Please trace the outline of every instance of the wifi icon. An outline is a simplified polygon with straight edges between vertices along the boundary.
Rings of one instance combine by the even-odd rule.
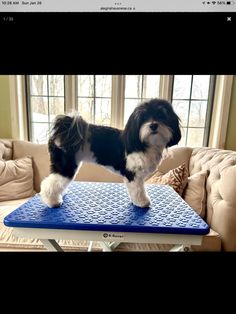
[[[216,1],[212,1],[212,4],[215,5],[216,3]]]

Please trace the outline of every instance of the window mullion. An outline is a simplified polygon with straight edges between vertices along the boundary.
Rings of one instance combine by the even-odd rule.
[[[160,87],[159,94],[161,99],[165,99],[170,102],[172,101],[173,82],[173,75],[161,75],[160,78]]]
[[[233,79],[233,75],[219,75],[216,77],[216,81],[214,97],[213,107],[211,123],[209,138],[209,144],[208,142],[209,147],[225,149],[225,145],[227,129],[229,113],[231,96]]]
[[[191,75],[191,79],[190,92],[189,101],[188,112],[187,119],[186,132],[185,145],[186,147],[188,142],[189,126],[190,117],[191,107],[192,96],[193,80],[193,75]]]
[[[92,115],[92,119],[93,123],[95,123],[96,107],[96,75],[93,75],[93,100]]]
[[[141,101],[146,98],[146,94],[147,82],[147,75],[142,75],[141,78],[142,76],[142,81],[141,96]]]
[[[76,75],[65,75],[64,78],[64,83],[65,89],[64,93],[65,97],[65,112],[70,112],[76,110],[77,106],[77,92],[76,79]]]
[[[123,128],[124,114],[124,104],[125,84],[125,75],[113,75],[112,78],[112,91],[111,112],[111,126],[121,129]]]
[[[28,140],[28,125],[27,112],[26,97],[27,97],[26,93],[25,76],[23,75],[9,75],[10,102],[12,126],[12,138],[22,140]]]
[[[47,75],[47,102],[48,116],[48,128],[50,128],[50,110],[49,97],[50,93],[49,80],[49,75]]]
[[[211,75],[210,78],[209,89],[208,96],[207,107],[205,123],[204,130],[203,145],[206,146],[208,145],[210,129],[211,118],[212,114],[213,106],[214,94],[215,88],[216,76],[215,75]]]

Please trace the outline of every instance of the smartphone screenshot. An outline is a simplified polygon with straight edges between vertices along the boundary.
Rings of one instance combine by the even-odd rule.
[[[184,251],[211,252],[236,251],[236,66],[235,49],[236,19],[236,1],[168,0],[126,0],[62,1],[50,0],[32,1],[0,0],[0,204],[1,208],[0,241],[0,251],[23,250],[40,251],[117,252],[147,252]]]

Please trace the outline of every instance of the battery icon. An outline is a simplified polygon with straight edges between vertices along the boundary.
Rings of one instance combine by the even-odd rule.
[[[228,5],[232,5],[236,2],[232,1],[227,1],[226,4]]]

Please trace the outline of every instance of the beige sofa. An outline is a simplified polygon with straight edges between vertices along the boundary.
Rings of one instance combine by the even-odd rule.
[[[209,234],[203,237],[202,245],[192,247],[193,250],[208,251],[236,251],[236,152],[207,148],[174,147],[170,149],[170,156],[163,161],[158,169],[164,173],[180,165],[184,162],[188,165],[189,175],[191,175],[205,169],[209,170],[209,175],[206,182],[207,202],[206,214],[205,218],[211,229]],[[44,177],[48,175],[49,171],[49,156],[47,150],[47,145],[34,144],[29,142],[3,139],[0,142],[0,159],[6,160],[17,159],[27,156],[32,156],[33,162],[33,188],[37,193],[40,189],[40,183]],[[22,251],[26,250],[41,251],[45,250],[40,241],[35,239],[18,239],[12,235],[12,229],[4,226],[3,221],[4,217],[28,199],[10,200],[0,202],[0,251],[9,250],[18,250]],[[84,163],[81,168],[75,180],[87,181],[122,182],[122,178],[110,172],[104,168],[96,165]],[[164,251],[169,249],[170,245],[146,244],[140,244],[122,243],[117,247],[116,251]],[[89,243],[85,241],[59,240],[60,244],[64,250],[81,251],[86,251]],[[95,243],[94,250],[101,250],[99,243]]]

